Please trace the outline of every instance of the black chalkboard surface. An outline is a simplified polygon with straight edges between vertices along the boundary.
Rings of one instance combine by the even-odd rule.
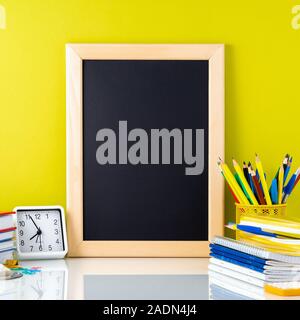
[[[83,241],[96,240],[208,240],[208,84],[209,60],[83,60],[83,214]],[[162,155],[162,146],[158,164],[151,164],[151,129],[165,129],[170,131],[177,127],[183,134],[185,129],[204,129],[204,168],[202,174],[190,175],[185,174],[188,163],[175,164],[174,141],[170,139],[170,164],[163,164]],[[148,135],[148,143],[147,150],[149,163],[123,164],[119,161],[119,148],[124,148],[124,135],[119,139],[119,122],[127,123],[127,132],[137,128],[143,129]],[[99,164],[96,154],[98,149],[106,140],[100,141],[96,139],[98,131],[106,128],[116,133],[116,164]],[[193,133],[191,144],[194,153],[196,149],[196,139]],[[127,141],[127,149],[134,145],[135,141]],[[182,147],[182,157],[184,158],[184,147]]]

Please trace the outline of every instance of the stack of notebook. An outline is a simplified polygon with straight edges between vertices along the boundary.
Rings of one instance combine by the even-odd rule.
[[[238,225],[235,225],[238,240],[235,240],[223,237],[216,237],[210,245],[210,263],[209,268],[212,279],[216,280],[218,284],[222,283],[222,277],[233,279],[262,288],[267,284],[278,283],[292,283],[299,282],[300,288],[300,223],[296,221],[285,220],[273,218],[243,217]]]
[[[15,258],[14,257],[16,245],[15,247],[15,232],[16,228],[13,219],[14,212],[9,212],[7,213],[0,213],[0,263],[5,263],[7,260]]]
[[[253,285],[243,281],[218,273],[219,272],[210,271],[209,278],[209,298],[212,300],[264,300],[266,299],[265,295],[264,288],[259,286]]]

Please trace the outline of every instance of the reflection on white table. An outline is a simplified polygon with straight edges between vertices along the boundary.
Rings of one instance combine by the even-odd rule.
[[[69,258],[64,260],[22,261],[21,265],[25,267],[41,267],[42,271],[33,275],[25,275],[20,279],[0,281],[0,300],[9,299],[51,300],[74,299],[109,300],[154,300],[173,300],[240,299],[282,299],[282,297],[264,293],[263,289],[251,286],[239,281],[218,276],[208,277],[208,258],[199,259],[193,258],[187,259],[167,258],[163,259],[135,258]],[[296,300],[300,297],[291,297]]]
[[[129,300],[160,300],[171,299],[175,300],[202,299],[208,299],[208,285],[207,266],[206,259],[166,259],[132,258],[128,259],[121,258],[91,259],[67,259],[67,263],[69,268],[69,299],[111,300],[110,299],[120,300],[124,299]]]
[[[50,260],[48,261],[23,261],[21,265],[28,268],[35,267],[41,267],[43,271],[30,275],[24,275],[21,278],[13,280],[6,280],[0,281],[0,300],[15,300],[62,300],[67,298],[68,269],[65,260]]]

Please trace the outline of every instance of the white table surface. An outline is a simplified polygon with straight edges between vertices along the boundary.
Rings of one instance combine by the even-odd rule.
[[[208,258],[196,258],[183,259],[175,258],[171,259],[167,258],[162,259],[144,258],[69,258],[64,260],[22,261],[20,266],[27,267],[41,267],[42,271],[33,275],[25,275],[21,278],[13,280],[0,280],[0,300],[7,299],[83,299],[116,300],[125,299],[129,300],[144,299],[150,300],[177,299],[189,300],[212,299],[216,291],[208,275]],[[245,298],[238,290],[228,291],[217,290],[216,298],[220,299]],[[261,299],[283,299],[278,296],[263,293],[254,298]],[[291,297],[295,299],[300,299],[300,297]]]

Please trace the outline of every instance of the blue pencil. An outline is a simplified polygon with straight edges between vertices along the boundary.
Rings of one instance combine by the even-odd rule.
[[[293,189],[296,179],[300,171],[299,167],[296,172],[293,174],[288,183],[288,184],[284,187],[283,192],[284,190],[283,199],[282,203],[286,203],[287,199],[291,193]]]
[[[247,169],[248,173],[248,177],[250,186],[252,191],[256,197],[257,198],[256,192],[254,186],[253,181],[251,175],[251,164],[249,161],[248,166],[248,171]]]
[[[277,180],[275,177],[272,182],[270,190],[270,194],[272,201],[273,204],[278,204],[278,193]]]

